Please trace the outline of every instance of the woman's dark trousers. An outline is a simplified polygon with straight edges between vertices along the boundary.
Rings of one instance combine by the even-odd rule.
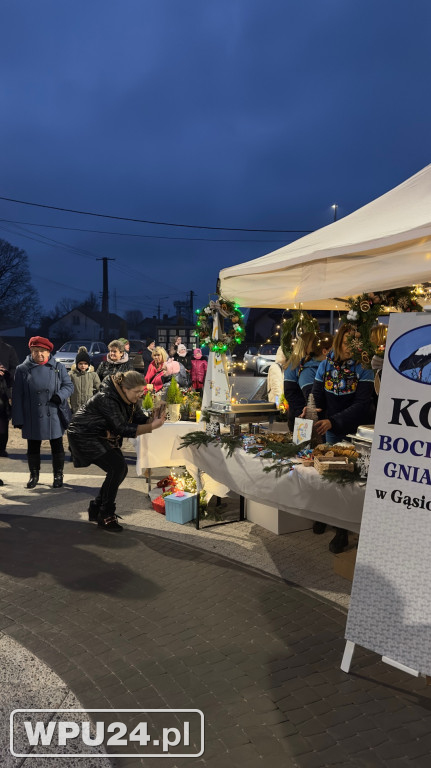
[[[63,444],[63,437],[50,440],[55,487],[61,487],[63,479],[64,460],[65,456]],[[27,440],[27,454],[28,464],[30,471],[30,479],[27,487],[34,487],[37,483],[39,479],[40,465],[40,458],[41,440]]]
[[[91,505],[101,511],[103,517],[109,517],[115,514],[116,505],[115,505],[117,493],[120,486],[126,477],[128,470],[126,462],[120,448],[114,448],[109,450],[96,460],[92,462],[106,472],[106,477],[97,497]]]

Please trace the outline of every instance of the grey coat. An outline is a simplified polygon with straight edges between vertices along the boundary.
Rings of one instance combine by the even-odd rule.
[[[55,439],[62,436],[65,430],[60,423],[57,406],[53,403],[49,402],[53,394],[58,394],[62,402],[67,401],[73,391],[73,385],[64,365],[56,361],[51,357],[45,365],[35,364],[30,354],[23,363],[17,367],[13,391],[12,410],[12,422],[14,426],[22,426],[22,435],[24,439],[35,440],[44,440]]]

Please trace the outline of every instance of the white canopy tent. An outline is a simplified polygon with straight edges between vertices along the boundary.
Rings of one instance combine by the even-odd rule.
[[[260,258],[224,269],[220,273],[220,294],[244,307],[292,308],[317,309],[334,309],[343,305],[343,299],[366,292],[384,290],[431,281],[431,164],[397,187],[346,217]]]

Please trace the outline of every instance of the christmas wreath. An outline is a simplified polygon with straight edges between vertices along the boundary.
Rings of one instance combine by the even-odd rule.
[[[376,327],[377,318],[388,313],[391,308],[401,312],[414,312],[423,310],[410,288],[404,287],[388,291],[366,293],[354,298],[349,298],[347,302],[349,310],[341,319],[341,323],[347,323],[352,327],[347,339],[353,359],[362,364],[364,368],[371,368],[371,360],[374,355],[382,355],[384,351],[372,338],[372,329]]]
[[[210,301],[208,305],[202,309],[197,309],[196,312],[197,317],[196,322],[195,336],[198,337],[200,347],[207,346],[217,354],[222,354],[228,351],[233,351],[236,344],[240,344],[244,339],[245,333],[245,328],[243,322],[244,315],[241,312],[239,306],[235,303],[220,297],[214,301]],[[214,318],[217,313],[226,321],[228,321],[227,326],[220,330],[220,339],[213,338],[213,324]]]
[[[288,359],[292,352],[292,336],[300,337],[306,332],[319,332],[319,326],[317,320],[304,310],[298,310],[296,311],[291,311],[292,317],[288,319],[283,320],[281,336],[281,345],[284,355]]]

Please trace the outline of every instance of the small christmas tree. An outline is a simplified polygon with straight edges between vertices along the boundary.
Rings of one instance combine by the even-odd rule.
[[[172,376],[166,395],[166,400],[167,404],[181,404],[183,401],[183,396],[181,392],[177,381],[174,376]]]
[[[143,400],[142,405],[143,409],[146,410],[153,410],[154,406],[154,403],[152,398],[150,392],[147,392]]]

